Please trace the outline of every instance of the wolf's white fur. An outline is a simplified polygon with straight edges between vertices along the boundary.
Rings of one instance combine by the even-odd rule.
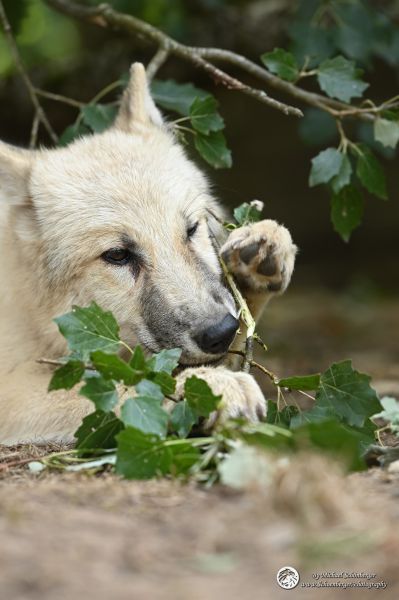
[[[93,300],[114,313],[122,328],[122,337],[132,345],[139,342],[149,349],[158,351],[163,345],[144,317],[143,298],[150,283],[166,306],[156,305],[155,322],[163,325],[171,316],[166,307],[172,307],[177,323],[189,322],[189,327],[170,332],[183,348],[183,357],[188,364],[206,362],[211,358],[199,350],[192,338],[192,332],[202,323],[236,310],[231,297],[222,285],[219,262],[208,231],[209,208],[213,213],[222,214],[211,194],[206,177],[187,157],[162,119],[149,94],[143,66],[136,63],[114,127],[103,133],[83,138],[65,148],[28,152],[0,143],[0,443],[9,444],[26,441],[70,440],[82,417],[92,410],[92,404],[74,392],[46,392],[51,369],[36,362],[39,357],[57,358],[68,351],[52,319],[70,310],[72,304],[87,305]],[[213,383],[217,374],[219,383],[225,381],[223,414],[245,414],[251,419],[265,411],[265,401],[255,381],[248,375],[201,367],[203,376]],[[295,250],[288,232],[272,221],[258,226],[258,240],[266,236],[272,239],[284,273],[283,291],[288,284],[293,268]],[[102,253],[121,244],[126,237],[144,252],[144,267],[138,272],[110,265],[100,258]],[[247,293],[257,313],[271,295],[266,291],[270,277],[259,276],[254,267]],[[189,243],[185,235],[188,225],[200,221],[196,235]],[[154,301],[150,294],[147,304]]]

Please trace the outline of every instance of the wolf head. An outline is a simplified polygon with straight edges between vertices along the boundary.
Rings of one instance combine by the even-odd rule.
[[[0,200],[9,204],[8,217],[15,245],[12,250],[20,267],[29,270],[32,300],[48,307],[48,320],[73,304],[86,305],[94,299],[101,307],[112,311],[121,325],[123,338],[132,345],[140,342],[148,351],[158,351],[163,348],[182,347],[182,364],[193,364],[215,360],[226,352],[238,326],[233,298],[224,286],[213,237],[218,223],[210,215],[221,212],[210,193],[207,179],[186,156],[151,99],[143,65],[135,63],[114,126],[105,132],[80,139],[65,148],[28,152],[0,144]]]

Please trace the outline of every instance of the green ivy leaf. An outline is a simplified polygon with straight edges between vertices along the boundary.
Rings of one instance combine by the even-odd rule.
[[[344,155],[335,148],[329,148],[319,153],[315,158],[312,159],[312,164],[309,179],[309,186],[312,187],[323,183],[327,183],[340,172],[344,158]]]
[[[199,132],[207,135],[211,132],[215,132],[223,129],[225,125],[222,117],[217,111],[218,104],[216,100],[212,95],[205,98],[196,98],[190,108],[190,117],[193,128]]]
[[[261,220],[261,216],[262,212],[256,203],[258,201],[254,201],[250,203],[246,202],[235,208],[233,212],[234,218],[239,226],[244,226],[248,224],[257,222]]]
[[[304,376],[295,376],[281,379],[277,382],[279,387],[286,387],[291,389],[300,390],[315,390],[318,388],[320,381],[320,373]]]
[[[272,52],[262,54],[261,59],[264,65],[273,73],[277,75],[281,78],[288,81],[295,81],[299,75],[299,68],[295,58],[291,53],[279,48],[275,48]]]
[[[371,151],[369,147],[363,144],[357,144],[355,152],[357,157],[357,164],[356,173],[363,186],[371,193],[382,199],[387,199],[387,194],[385,177],[383,169],[380,163]]]
[[[181,349],[177,348],[167,349],[163,350],[156,354],[151,357],[147,364],[147,368],[155,372],[159,372],[162,371],[171,374],[178,365],[179,360],[181,355]]]
[[[90,306],[83,308],[74,305],[71,312],[63,315],[54,319],[62,335],[66,338],[69,348],[77,356],[87,359],[92,351],[101,350],[105,352],[112,352],[117,350],[120,344],[119,335],[119,327],[112,313],[104,311],[94,302]]]
[[[137,392],[140,397],[147,398],[156,399],[160,404],[163,400],[165,398],[159,385],[149,380],[145,379],[136,384],[135,388]]]
[[[218,396],[214,394],[209,386],[205,381],[194,376],[192,376],[185,381],[184,391],[184,395],[190,407],[197,416],[208,417],[212,412],[216,410],[222,398],[221,394]]]
[[[118,448],[117,453],[116,472],[128,479],[134,479],[143,480],[170,473],[177,475],[185,472],[198,461],[199,453],[190,443],[179,440],[170,442],[162,440],[153,434],[146,434],[136,428],[129,426],[117,436]]]
[[[125,430],[119,433],[117,438],[118,448],[117,453],[116,472],[128,479],[150,479],[158,475],[166,475],[170,470],[173,459],[172,451],[154,434],[147,434],[129,425]]]
[[[338,194],[343,188],[349,184],[351,180],[352,170],[352,166],[349,158],[347,154],[343,154],[343,157],[340,169],[338,173],[330,182],[332,188],[335,194]]]
[[[77,122],[67,127],[64,131],[59,138],[58,143],[59,146],[64,147],[66,146],[76,139],[84,136],[90,133],[90,129],[84,125],[82,121],[78,120]]]
[[[399,121],[397,122],[390,120],[382,118],[377,118],[374,122],[374,134],[375,140],[387,147],[395,148],[399,140]]]
[[[162,408],[158,399],[156,398],[136,396],[136,397],[127,399],[123,405],[121,411],[121,419],[125,425],[130,425],[143,432],[157,435],[161,438],[165,438],[167,430],[169,416]]]
[[[192,428],[198,421],[198,417],[188,403],[186,399],[177,403],[173,409],[170,416],[170,421],[174,431],[178,434],[179,437],[184,438],[189,434]]]
[[[332,196],[331,203],[331,219],[335,231],[341,236],[344,241],[348,242],[351,234],[354,229],[360,225],[363,215],[363,198],[361,192],[353,186],[346,186],[339,193]]]
[[[399,432],[399,402],[395,398],[386,396],[381,399],[380,403],[383,409],[382,411],[376,414],[372,415],[372,419],[381,418],[388,423],[392,432]]]
[[[176,387],[176,382],[174,378],[170,375],[164,371],[160,371],[156,373],[151,373],[147,375],[148,378],[160,387],[164,395],[173,395],[175,391]]]
[[[249,444],[256,445],[268,450],[271,449],[291,449],[293,436],[292,432],[288,430],[285,424],[282,426],[267,422],[265,423],[248,423],[241,428],[240,437]]]
[[[139,371],[146,372],[147,368],[146,364],[146,360],[143,349],[140,345],[137,345],[134,349],[134,350],[133,354],[129,362],[129,364],[135,371]]]
[[[73,388],[81,379],[85,371],[85,366],[80,360],[69,360],[66,364],[56,369],[53,374],[48,387],[48,391],[63,389],[69,390]]]
[[[362,71],[356,68],[355,63],[346,59],[340,55],[334,58],[325,60],[319,67],[317,76],[319,84],[322,90],[329,96],[346,102],[350,102],[352,98],[361,97],[366,88],[370,85],[361,80]]]
[[[117,110],[116,106],[96,104],[86,104],[81,110],[84,124],[90,127],[95,133],[101,133],[112,125],[116,116]]]
[[[316,395],[316,406],[333,411],[335,416],[349,425],[359,427],[363,427],[366,420],[378,411],[381,406],[375,391],[370,385],[370,377],[353,369],[350,359],[341,362],[332,364],[321,376],[319,388]]]
[[[151,95],[156,104],[165,109],[173,111],[187,117],[190,113],[190,108],[196,99],[205,99],[210,96],[209,92],[200,89],[191,84],[180,84],[173,80],[153,80],[151,84]]]
[[[100,410],[106,413],[111,411],[116,405],[118,401],[118,394],[114,384],[112,381],[108,381],[101,376],[88,378],[85,384],[81,389],[79,393],[89,399],[94,403],[97,410]]]
[[[206,136],[198,132],[194,139],[194,143],[197,150],[204,160],[216,169],[223,168],[231,168],[232,164],[232,159],[231,152],[227,146],[225,137],[221,131],[213,132]]]
[[[278,411],[277,408],[277,404],[270,401],[268,401],[267,423],[273,424],[285,427],[290,428],[292,420],[299,414],[299,410],[297,406],[293,405],[289,405],[285,406],[282,410]]]
[[[100,374],[107,380],[112,379],[116,381],[125,383],[127,385],[134,385],[140,381],[144,374],[142,371],[136,371],[127,363],[118,356],[114,354],[108,354],[102,350],[98,350],[91,353],[90,358],[93,365]]]
[[[123,424],[116,416],[113,412],[104,412],[100,410],[95,411],[83,419],[82,423],[74,435],[77,440],[77,448],[82,449],[107,449],[116,447],[116,436],[123,428]]]
[[[346,463],[349,470],[354,471],[363,470],[366,466],[363,457],[363,449],[365,445],[369,445],[372,441],[370,435],[340,422],[335,419],[332,419],[321,422],[310,422],[294,431],[294,440],[297,447],[308,449],[310,444],[336,456],[341,456]]]

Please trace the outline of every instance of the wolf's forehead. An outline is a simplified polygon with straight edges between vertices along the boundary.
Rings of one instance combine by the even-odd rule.
[[[145,139],[123,134],[110,133],[81,140],[66,149],[45,153],[38,162],[32,178],[32,190],[40,205],[47,206],[52,203],[53,209],[63,211],[89,209],[113,213],[155,208],[165,213],[173,212],[177,209],[184,211],[200,207],[205,196],[209,194],[208,185],[205,177],[193,163],[189,161],[182,150],[169,135],[158,135]]]

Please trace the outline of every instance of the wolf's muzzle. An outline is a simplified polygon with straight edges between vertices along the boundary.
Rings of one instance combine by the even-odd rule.
[[[194,340],[202,351],[208,354],[222,354],[226,352],[234,338],[240,322],[230,314],[227,314],[221,321],[201,331],[194,336]]]

